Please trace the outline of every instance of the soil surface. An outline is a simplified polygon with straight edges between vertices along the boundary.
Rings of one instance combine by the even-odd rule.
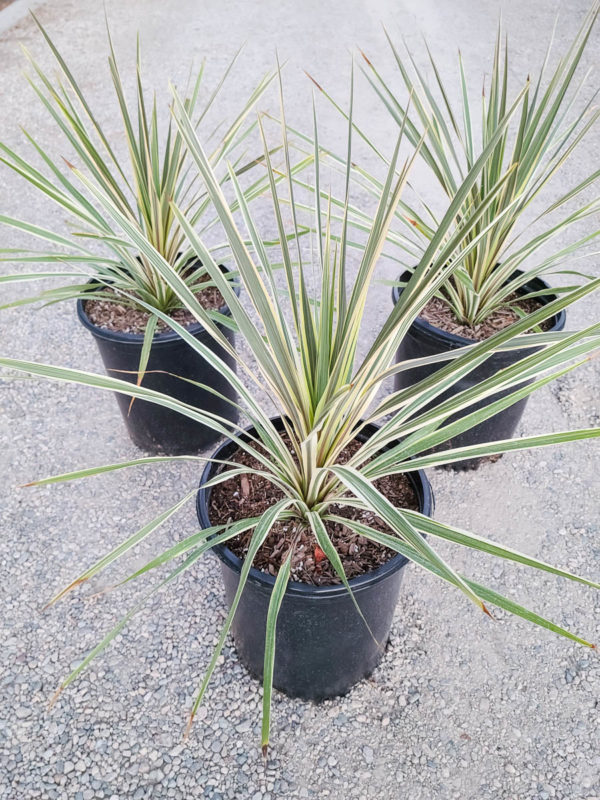
[[[276,523],[254,559],[254,567],[272,575],[276,575],[292,544],[296,540],[292,559],[291,580],[317,585],[329,585],[342,583],[311,532],[292,520]],[[212,524],[221,524],[259,515],[283,497],[283,492],[264,477],[251,473],[246,475],[237,476],[214,487],[210,496],[209,516]],[[343,524],[326,523],[328,534],[340,557],[348,579],[374,570],[394,556],[395,552],[353,532]],[[419,510],[417,495],[406,475],[384,477],[375,482],[378,489],[397,507]],[[362,522],[380,531],[393,534],[392,530],[378,517],[371,512],[331,505],[331,513]],[[251,531],[233,538],[227,545],[241,559],[246,556],[252,533]],[[239,449],[229,460],[257,469],[263,469],[257,458]],[[361,443],[355,440],[340,455],[337,463],[344,463],[360,449]]]
[[[434,297],[425,306],[420,316],[428,322],[443,331],[478,341],[484,340],[517,321],[519,317],[513,308],[506,307],[497,309],[483,322],[477,325],[473,326],[459,322],[448,304],[442,299]],[[541,302],[533,298],[516,302],[517,295],[507,298],[526,313],[532,313],[542,306]],[[554,323],[552,318],[544,321],[540,326],[543,331],[549,330]]]
[[[85,301],[84,308],[89,319],[95,326],[117,332],[143,334],[146,328],[150,314],[146,310],[125,305],[116,300],[106,299],[93,299]],[[218,310],[226,304],[220,291],[215,287],[210,287],[197,293],[196,298],[206,310]],[[189,326],[198,322],[187,308],[175,308],[168,312],[168,316],[184,326]],[[160,319],[157,326],[158,331],[169,330],[168,326]],[[104,291],[117,297],[117,293],[109,288]]]

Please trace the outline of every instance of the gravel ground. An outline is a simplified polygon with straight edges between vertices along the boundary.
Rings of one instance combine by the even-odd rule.
[[[384,798],[486,800],[599,798],[598,703],[599,663],[594,653],[500,614],[494,622],[476,612],[456,593],[414,569],[408,570],[388,652],[375,674],[345,697],[316,706],[275,695],[271,753],[266,766],[259,755],[260,690],[237,661],[230,643],[188,743],[181,741],[186,714],[224,616],[223,591],[211,556],[164,591],[49,712],[46,704],[59,682],[140,593],[140,586],[98,599],[97,593],[121,574],[117,569],[69,601],[42,614],[43,602],[85,566],[195,485],[199,476],[195,466],[152,468],[25,492],[14,487],[38,476],[135,457],[138,453],[126,438],[114,399],[109,394],[29,380],[0,383],[0,420],[4,479],[1,486],[0,593],[3,608],[0,689],[0,799],[34,798],[134,798]],[[259,73],[271,65],[275,43],[286,59],[290,119],[304,124],[310,91],[300,67],[309,67],[338,93],[346,89],[347,48],[358,43],[385,61],[381,20],[416,44],[423,29],[446,64],[452,64],[459,41],[467,63],[480,70],[494,33],[499,4],[495,0],[405,3],[368,2],[282,4],[266,0],[258,4],[205,0],[201,16],[193,0],[107,2],[118,51],[131,53],[133,31],[141,28],[150,82],[164,87],[165,72],[181,79],[189,59],[207,55],[215,75],[246,38],[245,67],[229,99],[233,107]],[[598,444],[584,443],[533,453],[513,454],[474,473],[432,472],[438,517],[586,575],[598,575]],[[452,563],[592,639],[598,639],[600,594],[458,551]],[[15,309],[0,316],[1,350],[3,354],[98,370],[101,362],[70,306],[55,306],[34,313]],[[53,0],[38,12],[69,58],[85,89],[105,107],[109,130],[112,123],[106,74],[102,8],[90,0]],[[523,434],[600,424],[599,363],[596,359],[531,399],[522,428]],[[24,88],[19,42],[44,55],[32,23],[27,19],[0,37],[2,105],[0,140],[22,143],[17,123],[24,123],[50,144],[43,113]],[[538,64],[553,23],[546,3],[506,0],[502,8],[519,70]],[[0,172],[2,210],[50,225],[61,224],[61,216],[4,170]],[[192,503],[151,542],[134,553],[129,568],[195,528]],[[598,158],[599,132],[594,132],[571,164],[570,180],[580,179]],[[556,35],[564,45],[586,8],[586,0],[572,0]],[[571,312],[570,328],[594,321],[596,300],[589,299]],[[361,83],[357,103],[366,117],[380,111]],[[375,288],[372,308],[388,307],[388,288]],[[335,119],[323,112],[325,136],[338,136]],[[596,30],[587,56],[591,66],[597,57],[600,32]],[[4,235],[1,246],[16,246],[16,237]]]

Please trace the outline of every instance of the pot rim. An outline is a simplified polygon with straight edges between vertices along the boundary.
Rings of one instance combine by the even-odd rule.
[[[95,337],[135,345],[142,345],[145,334],[115,331],[99,326],[91,322],[85,310],[85,303],[87,298],[78,298],[76,303],[78,317],[83,326],[91,332]],[[175,330],[167,330],[156,333],[153,338],[152,347],[182,340]],[[189,333],[197,338],[198,334],[207,332],[200,322],[195,322],[185,328]],[[231,317],[231,311],[225,303],[217,311],[224,316]],[[92,286],[102,286],[93,277],[86,282]],[[240,290],[240,284],[234,282],[233,287],[239,298]],[[231,273],[230,269],[220,263],[219,267],[226,273]],[[89,289],[90,293],[93,293],[93,289]]]
[[[436,339],[444,339],[454,348],[475,344],[481,341],[446,331],[417,316],[410,326],[418,329],[420,333]],[[526,291],[530,286],[533,290],[548,289],[548,295],[543,295],[538,298],[542,303],[546,304],[551,301],[550,298],[556,299],[556,295],[552,295],[552,287],[539,276],[535,276],[521,288]],[[563,330],[566,323],[566,310],[563,309],[553,316],[554,324],[547,332],[554,332]],[[403,288],[394,285],[392,289],[392,299],[394,306],[398,301]],[[525,274],[523,270],[515,270],[513,276]],[[401,279],[411,272],[407,270],[398,277]]]
[[[379,582],[408,564],[410,560],[401,554],[397,554],[374,570],[349,579],[349,583],[354,593],[362,591]],[[311,598],[332,597],[347,595],[347,588],[342,584],[320,586],[289,580],[285,593]],[[431,485],[424,471],[420,469],[406,474],[413,485],[419,501],[421,514],[432,517],[434,509],[434,499]],[[207,490],[203,486],[212,476],[212,471],[219,466],[208,460],[203,470],[196,498],[196,505],[198,520],[204,530],[211,525],[208,513],[208,504],[212,487]],[[243,561],[224,544],[216,544],[212,549],[221,562],[236,572],[240,573]],[[252,566],[249,571],[248,580],[270,592],[274,586],[276,578]],[[217,459],[222,458],[222,451],[235,444],[231,439],[227,439],[214,452],[212,458]],[[274,417],[271,421],[281,427],[281,417]],[[377,426],[369,425],[365,429],[371,435]],[[251,425],[244,429],[249,433],[255,428]]]

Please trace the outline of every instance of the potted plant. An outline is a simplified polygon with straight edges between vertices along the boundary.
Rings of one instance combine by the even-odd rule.
[[[49,114],[64,146],[58,157],[45,150],[28,131],[24,132],[43,168],[0,143],[0,160],[69,214],[75,225],[68,237],[4,214],[0,221],[54,247],[51,252],[4,250],[0,255],[11,262],[58,264],[59,270],[9,275],[5,281],[28,281],[38,278],[55,280],[58,286],[5,305],[12,306],[41,301],[45,303],[76,299],[78,319],[94,337],[107,371],[227,418],[235,419],[232,388],[219,372],[187,347],[148,307],[153,307],[179,320],[233,367],[233,359],[208,336],[141,251],[122,239],[109,216],[95,207],[92,194],[75,181],[69,168],[73,161],[100,189],[183,280],[217,322],[229,345],[235,344],[230,313],[217,287],[189,246],[182,227],[171,208],[170,201],[176,201],[192,225],[205,234],[216,222],[203,188],[192,173],[183,139],[169,122],[164,139],[159,135],[159,111],[155,97],[149,106],[143,86],[139,42],[136,61],[135,103],[128,104],[109,33],[109,65],[129,160],[117,156],[118,145],[104,131],[99,119],[48,33],[37,23],[59,67],[60,75],[54,80],[28,55],[33,74],[28,80]],[[213,430],[192,420],[184,421],[174,411],[118,394],[119,405],[132,440],[143,450],[173,454],[195,452],[215,440]],[[211,142],[211,162],[215,168],[234,157],[237,171],[244,171],[238,151],[257,123],[246,124],[246,117],[271,81],[272,74],[264,77],[232,123]],[[236,55],[213,92],[201,107],[200,100],[205,81],[204,64],[189,86],[185,107],[197,125],[205,123],[236,60]],[[264,185],[260,180],[247,189],[247,199],[259,194]]]
[[[399,343],[425,303],[460,262],[448,262],[458,235],[467,235],[477,223],[477,213],[463,222],[461,233],[447,239],[456,214],[503,130],[499,128],[458,192],[403,293],[368,346],[361,339],[370,286],[413,159],[396,173],[402,132],[395,149],[359,263],[352,266],[353,251],[347,247],[348,215],[344,212],[334,244],[332,209],[320,204],[320,149],[315,121],[315,240],[311,262],[298,244],[298,209],[289,167],[286,174],[287,196],[280,199],[267,145],[265,158],[284,265],[282,273],[271,262],[233,169],[228,173],[252,246],[250,252],[232,214],[232,208],[180,98],[175,96],[174,113],[177,126],[201,175],[235,258],[240,280],[253,309],[243,306],[206,246],[175,204],[173,209],[196,254],[223,295],[253,356],[253,362],[230,350],[245,381],[223,361],[220,366],[239,397],[250,426],[245,428],[152,390],[111,377],[1,357],[0,366],[34,375],[125,393],[170,408],[210,426],[229,438],[207,461],[196,502],[201,528],[133,572],[127,582],[170,564],[170,570],[63,682],[57,694],[74,680],[142,608],[145,599],[189,569],[212,548],[221,560],[230,609],[191,712],[190,723],[206,690],[229,631],[233,630],[240,658],[264,681],[262,751],[268,752],[272,685],[302,696],[318,697],[344,691],[378,662],[387,638],[402,571],[407,559],[455,587],[487,615],[494,605],[587,646],[587,641],[491,589],[459,574],[436,550],[434,543],[441,539],[600,588],[597,584],[488,540],[431,519],[431,495],[422,468],[456,460],[598,436],[599,429],[571,431],[483,444],[426,455],[422,454],[551,381],[600,344],[600,323],[571,334],[525,334],[527,329],[560,312],[566,305],[600,287],[598,279],[534,311],[531,316],[456,354],[439,371],[392,397],[381,397],[382,382],[398,370],[393,361]],[[183,280],[102,192],[82,176],[97,200],[211,336],[226,347],[222,332]],[[495,351],[520,347],[523,341],[534,351],[512,367],[426,411],[427,405]],[[190,493],[139,530],[55,596],[56,601],[124,555],[186,503],[194,494]],[[37,486],[155,462],[156,457],[82,470],[37,481]],[[216,365],[220,358],[174,319],[155,311],[192,349]],[[450,419],[496,389],[509,394],[450,423]],[[346,197],[350,191],[351,125],[346,174]],[[283,203],[291,211],[291,244],[282,211]],[[282,113],[283,151],[289,166],[285,121]],[[314,265],[318,279],[312,290],[308,278]],[[273,403],[279,416],[270,418]]]
[[[597,120],[600,112],[588,103],[580,111],[572,112],[574,98],[578,96],[586,78],[576,81],[576,72],[598,13],[598,3],[593,4],[572,44],[552,72],[547,68],[550,47],[537,77],[528,77],[521,88],[525,100],[495,145],[455,217],[456,228],[479,207],[482,211],[478,225],[459,244],[470,251],[415,319],[398,349],[397,362],[449,352],[483,340],[573,288],[578,279],[587,280],[571,263],[600,231],[597,225],[577,240],[566,243],[563,239],[572,227],[600,211],[599,197],[582,203],[581,198],[600,175],[595,167],[576,185],[528,215],[534,201],[542,203],[543,194]],[[390,47],[409,98],[407,102],[364,53],[363,71],[388,113],[406,132],[450,202],[455,198],[471,168],[503,122],[510,104],[508,84],[511,71],[508,43],[503,45],[500,28],[496,40],[489,84],[484,80],[480,109],[470,98],[469,88],[482,82],[468,81],[459,53],[459,103],[455,106],[439,67],[429,49],[431,79],[420,68],[409,50],[404,59],[388,34]],[[411,255],[392,291],[393,302],[397,304],[419,253],[440,225],[429,203],[421,214],[407,205],[400,207],[389,241]],[[524,399],[451,440],[446,446],[461,446],[513,436],[526,404]],[[450,391],[456,392],[474,385],[526,356],[530,351],[517,349],[494,354]],[[396,373],[395,389],[403,389],[431,374],[441,363],[432,362]],[[564,330],[566,318],[564,311],[545,321],[539,331],[553,333]],[[374,194],[380,190],[377,182],[365,170],[357,170],[357,180]],[[550,273],[568,276],[570,285],[552,288],[542,277]],[[489,203],[489,188],[502,182],[502,188]],[[484,230],[475,247],[469,245]],[[478,466],[475,459],[462,466]],[[451,260],[460,255],[460,249],[450,256]]]

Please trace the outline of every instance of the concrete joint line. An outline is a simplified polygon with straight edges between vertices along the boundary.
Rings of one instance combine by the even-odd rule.
[[[41,5],[46,0],[15,0],[0,11],[0,36],[2,36],[25,17],[27,16],[30,10],[34,10]]]

